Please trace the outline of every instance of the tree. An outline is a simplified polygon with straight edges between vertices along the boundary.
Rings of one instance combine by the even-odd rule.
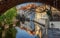
[[[2,28],[5,28],[5,25],[7,24],[9,25],[13,23],[13,19],[16,15],[17,12],[16,12],[16,8],[14,7],[6,11],[4,14],[0,16],[0,27],[3,29],[3,31],[1,30],[2,31],[2,35],[4,31],[6,32],[5,30],[7,30]],[[15,32],[12,29],[11,31]],[[2,38],[4,37],[5,38],[5,36],[2,36]],[[4,34],[5,35],[5,33]],[[8,30],[8,29],[7,29]],[[14,29],[15,30],[15,29]]]

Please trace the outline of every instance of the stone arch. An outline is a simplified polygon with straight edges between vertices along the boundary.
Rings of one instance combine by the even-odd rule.
[[[3,0],[1,1],[0,2],[0,14],[2,14],[7,10],[19,4],[26,2],[39,2],[47,4],[52,6],[60,10],[59,8],[60,8],[60,4],[59,6],[60,2],[59,0],[57,1],[57,5],[58,7],[54,6],[53,4],[54,0]]]

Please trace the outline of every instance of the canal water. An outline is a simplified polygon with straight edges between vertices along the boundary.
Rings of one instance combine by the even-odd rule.
[[[19,28],[20,27],[15,27],[17,31],[16,38],[35,38],[36,36],[35,35],[31,35],[27,32],[26,31]]]

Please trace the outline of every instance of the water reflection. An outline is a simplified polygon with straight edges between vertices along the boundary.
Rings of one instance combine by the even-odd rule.
[[[31,35],[24,30],[20,29],[19,27],[15,27],[17,30],[16,38],[35,38],[36,36],[35,35]]]

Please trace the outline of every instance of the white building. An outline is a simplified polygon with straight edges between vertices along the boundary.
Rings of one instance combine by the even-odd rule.
[[[50,24],[49,23],[50,27],[51,29],[52,27],[55,28],[59,28],[60,30],[60,21],[53,21],[49,22]],[[53,22],[53,26],[51,25]]]

